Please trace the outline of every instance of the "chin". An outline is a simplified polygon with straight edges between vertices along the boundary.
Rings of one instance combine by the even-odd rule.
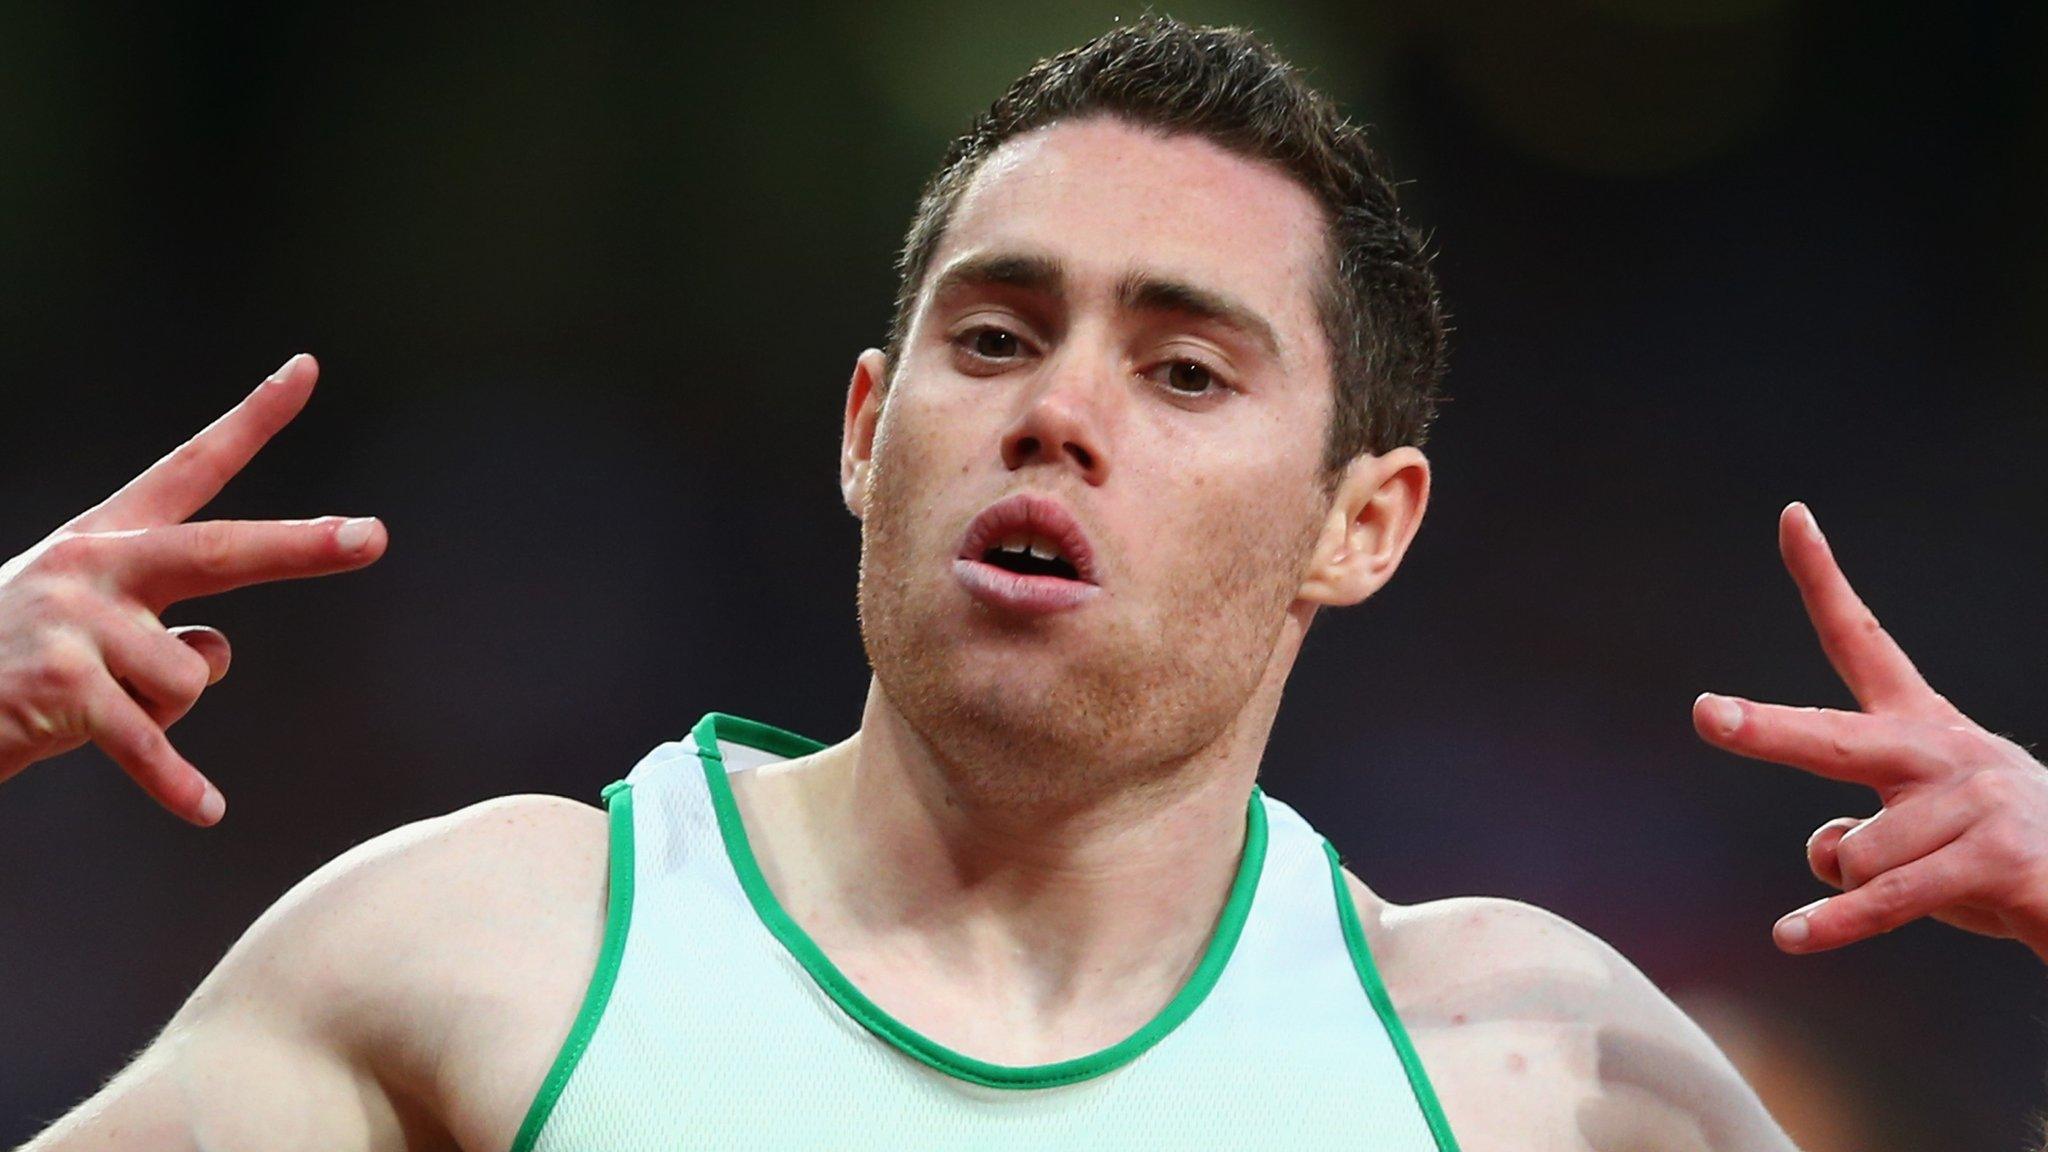
[[[1078,689],[1085,679],[1069,662],[1044,650],[1044,642],[1007,637],[960,640],[950,638],[919,647],[925,652],[944,652],[944,657],[903,660],[873,659],[876,675],[892,702],[919,730],[942,745],[969,743],[1005,748],[1017,756],[1083,753],[1094,738],[1088,719],[1102,712]],[[885,653],[871,650],[871,658]]]
[[[946,764],[956,789],[983,802],[1009,804],[1079,804],[1146,778],[1165,777],[1216,738],[1240,711],[1247,695],[1236,682],[1202,681],[1177,662],[1164,666],[1096,636],[1088,652],[1056,651],[1042,641],[960,642],[957,637],[936,635],[927,644],[869,634],[870,663],[889,703]]]

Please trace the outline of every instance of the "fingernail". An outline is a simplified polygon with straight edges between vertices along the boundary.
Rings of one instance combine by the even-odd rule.
[[[267,378],[266,383],[280,380],[284,378],[303,354],[293,354]]]
[[[1812,510],[1802,502],[1800,506],[1800,513],[1807,529],[1816,539],[1824,539]]]
[[[374,518],[361,517],[348,519],[336,531],[336,542],[344,551],[353,551],[361,549],[369,541],[374,523]]]
[[[1808,916],[1827,901],[1823,899],[1803,907],[1781,919],[1774,928],[1774,937],[1781,946],[1793,949],[1804,944],[1812,934]]]
[[[1809,836],[1805,846],[1808,853],[1811,854],[1814,845],[1833,825],[1832,821],[1815,829]]]
[[[1737,702],[1724,696],[1705,694],[1707,716],[1711,724],[1724,735],[1731,734],[1739,727],[1742,721],[1742,709]]]
[[[206,787],[206,792],[199,804],[197,814],[201,823],[210,826],[220,821],[224,815],[225,807],[224,796],[209,782]]]

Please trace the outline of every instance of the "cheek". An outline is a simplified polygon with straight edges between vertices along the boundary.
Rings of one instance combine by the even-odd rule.
[[[997,430],[989,426],[994,417],[994,404],[967,389],[943,387],[901,391],[891,397],[877,426],[876,456],[879,465],[886,454],[888,466],[896,470],[920,473],[954,474],[969,470],[978,458],[996,455]]]
[[[1223,476],[1190,477],[1174,499],[1186,513],[1157,521],[1147,531],[1144,552],[1154,558],[1152,574],[1140,577],[1159,616],[1177,618],[1208,630],[1236,626],[1235,621],[1257,633],[1276,621],[1298,591],[1306,557],[1321,525],[1320,509],[1286,495],[1304,489],[1304,482],[1294,476]]]
[[[1186,472],[1179,482],[1179,500],[1191,510],[1190,523],[1181,535],[1190,542],[1215,541],[1220,552],[1240,556],[1250,554],[1270,560],[1279,542],[1299,540],[1307,525],[1320,526],[1320,489],[1313,470],[1303,459],[1273,457],[1270,452],[1247,452],[1207,468]],[[1221,548],[1226,542],[1236,547]]]
[[[962,478],[974,471],[981,456],[993,450],[982,445],[982,432],[968,422],[974,414],[959,410],[963,405],[935,401],[929,396],[900,392],[890,397],[877,426],[864,520],[864,534],[886,551],[913,546],[913,540],[939,528],[957,498],[949,495],[960,490]]]

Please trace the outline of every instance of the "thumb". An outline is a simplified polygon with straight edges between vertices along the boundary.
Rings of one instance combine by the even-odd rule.
[[[1818,828],[1809,838],[1806,849],[1809,865],[1815,877],[1838,889],[1844,885],[1837,851],[1843,836],[1863,822],[1862,818],[1843,816],[1829,821]]]
[[[209,667],[208,685],[216,684],[227,674],[231,661],[231,647],[225,635],[215,628],[198,625],[187,625],[168,628],[168,633],[195,650],[205,659]]]

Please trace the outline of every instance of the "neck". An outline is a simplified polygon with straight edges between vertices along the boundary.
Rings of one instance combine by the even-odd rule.
[[[1126,947],[1140,940],[1156,945],[1189,929],[1204,939],[1235,875],[1244,837],[1246,808],[1271,718],[1266,717],[1172,764],[1133,773],[1129,786],[1093,789],[1083,798],[1054,794],[1032,799],[965,788],[944,754],[911,727],[878,687],[873,688],[853,755],[849,830],[860,859],[887,879],[867,892],[871,913],[887,920],[939,927],[950,919],[1008,921],[1021,937],[1059,943],[1051,952],[1100,952],[1106,955],[1142,955],[1153,949]],[[1072,771],[1071,764],[1014,763],[1008,769],[1021,775]]]
[[[957,787],[949,763],[873,685],[858,735],[807,760],[753,774],[740,795],[769,879],[790,913],[870,996],[915,1027],[997,1059],[996,1051],[1031,1062],[1082,1054],[1123,1038],[1152,1017],[1184,984],[1206,950],[1240,868],[1248,802],[1278,700],[1277,677],[1271,692],[1262,687],[1220,739],[1160,771],[1131,773],[1134,784],[1076,800],[1007,801]],[[1015,763],[1016,773],[1063,771],[1071,765]]]

